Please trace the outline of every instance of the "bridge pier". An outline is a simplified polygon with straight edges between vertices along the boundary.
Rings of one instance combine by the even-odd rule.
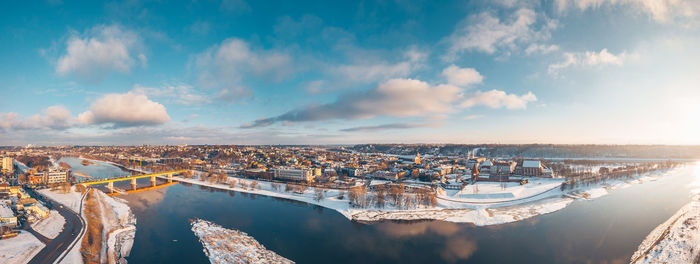
[[[137,189],[137,185],[136,180],[134,177],[132,180],[131,178],[131,182],[132,190],[136,190]]]
[[[109,183],[108,181],[107,187],[110,191],[112,193],[114,192],[114,188],[113,183],[111,180]]]
[[[167,174],[168,183],[172,183],[172,179],[173,175],[171,172],[171,174]]]
[[[156,185],[156,178],[155,176],[151,176],[150,179],[152,187],[155,187]]]

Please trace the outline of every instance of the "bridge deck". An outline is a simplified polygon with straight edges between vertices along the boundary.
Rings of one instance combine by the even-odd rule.
[[[171,171],[147,174],[130,176],[118,178],[103,179],[91,181],[88,181],[79,183],[79,184],[88,185],[100,184],[112,182],[129,180],[143,178],[147,178],[161,176],[170,174],[174,174],[183,173],[188,171],[190,170],[178,170],[174,171]]]

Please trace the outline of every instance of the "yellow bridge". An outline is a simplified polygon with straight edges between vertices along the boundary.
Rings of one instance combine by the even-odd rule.
[[[189,170],[177,170],[173,171],[169,171],[149,174],[137,175],[122,177],[118,178],[100,179],[92,180],[78,183],[85,186],[98,184],[102,184],[107,183],[107,187],[110,189],[113,189],[113,183],[117,181],[122,181],[131,180],[131,184],[135,186],[136,184],[136,179],[143,178],[150,178],[152,185],[155,185],[156,177],[163,176],[167,177],[168,183],[172,183],[172,176],[175,174],[179,174],[189,172]]]

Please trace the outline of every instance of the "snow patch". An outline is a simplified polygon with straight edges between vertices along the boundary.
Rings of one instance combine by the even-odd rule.
[[[7,264],[20,264],[27,263],[46,246],[30,233],[25,231],[21,231],[16,237],[0,240],[0,263]]]
[[[75,192],[75,186],[72,186],[70,192],[64,193],[61,191],[53,191],[49,189],[38,190],[38,192],[45,196],[50,198],[66,206],[75,212],[80,212],[80,205],[82,197],[82,194],[78,192]]]
[[[64,228],[66,222],[64,217],[59,213],[55,210],[51,210],[49,216],[32,224],[31,227],[36,231],[49,239],[53,239],[61,233]]]
[[[224,228],[211,222],[199,219],[196,219],[191,221],[192,230],[204,247],[204,251],[210,262],[215,264],[224,263],[295,263],[267,249],[252,237],[243,232]]]

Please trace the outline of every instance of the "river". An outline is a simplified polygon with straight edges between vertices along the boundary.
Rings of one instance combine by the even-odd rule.
[[[650,231],[670,217],[681,207],[690,201],[691,191],[690,183],[700,178],[699,165],[691,165],[657,180],[616,190],[607,195],[590,201],[578,200],[562,210],[513,223],[483,227],[439,221],[399,222],[388,221],[370,224],[351,222],[335,211],[312,205],[286,200],[182,184],[120,196],[129,202],[137,218],[137,232],[131,255],[126,259],[131,263],[208,263],[202,247],[190,229],[188,220],[196,217],[248,233],[269,249],[297,263],[570,263],[628,263],[630,257]],[[84,167],[75,161],[62,160],[73,166],[73,170],[97,177],[96,173],[107,175],[124,175],[120,168],[104,163]]]

